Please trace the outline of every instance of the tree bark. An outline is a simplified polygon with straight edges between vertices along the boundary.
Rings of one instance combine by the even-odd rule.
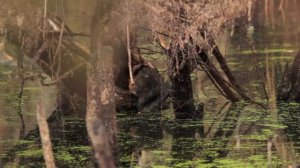
[[[95,65],[91,65],[89,68],[88,73],[87,103],[87,110],[86,121],[88,133],[95,153],[95,157],[98,161],[101,167],[107,168],[111,168],[115,167],[115,156],[114,152],[116,147],[116,131],[117,133],[116,124],[116,117],[114,96],[115,92],[111,65],[109,65],[111,61],[111,55],[104,51],[104,47],[99,46],[97,47],[101,50],[100,54],[97,48],[94,55],[98,57]]]
[[[88,68],[88,76],[87,99],[87,110],[86,121],[88,133],[94,150],[95,156],[100,166],[104,168],[112,168],[116,167],[115,162],[115,156],[117,139],[116,136],[117,130],[115,106],[115,92],[113,76],[113,51],[111,47],[104,46],[101,38],[105,38],[104,27],[105,27],[104,20],[105,19],[109,18],[110,10],[112,6],[112,1],[108,0],[98,0],[94,15],[92,22],[91,32],[92,36],[91,40],[92,62],[93,62]]]

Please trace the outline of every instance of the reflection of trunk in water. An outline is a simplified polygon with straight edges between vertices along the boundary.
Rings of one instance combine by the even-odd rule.
[[[269,110],[271,114],[272,121],[277,122],[278,120],[277,108],[276,95],[275,77],[275,68],[273,64],[273,63],[270,62],[269,53],[267,53],[266,58],[266,78],[265,87],[268,99],[268,104]]]
[[[233,103],[227,111],[223,119],[219,125],[216,129],[216,131],[212,138],[212,141],[216,141],[217,142],[220,138],[222,141],[221,146],[218,146],[219,150],[218,149],[219,157],[224,157],[228,154],[229,150],[230,149],[226,149],[227,146],[230,140],[230,137],[233,135],[234,131],[238,125],[238,123],[239,117],[242,111],[243,111],[244,105],[234,104]]]
[[[271,118],[271,123],[274,124],[278,123],[277,105],[276,98],[275,78],[274,71],[274,67],[273,63],[270,62],[269,53],[266,53],[266,75],[265,88],[267,96],[268,106]],[[271,167],[272,165],[272,149],[273,143],[276,139],[276,137],[277,135],[274,136],[269,138],[267,142],[267,149],[268,167]]]
[[[278,101],[290,102],[293,101],[299,102],[300,100],[300,83],[298,82],[299,80],[300,74],[299,76],[300,64],[300,49],[294,60],[291,68],[289,68],[288,64],[286,65],[282,79],[282,83],[279,89],[279,92],[277,98]]]
[[[22,54],[18,57],[20,57],[18,60],[18,69],[19,73],[18,73],[20,80],[20,89],[18,97],[18,114],[20,118],[21,125],[20,132],[20,139],[24,137],[25,135],[25,127],[26,129],[25,125],[24,118],[22,110],[22,99],[24,91],[25,80],[24,77],[23,60],[23,54]]]
[[[272,164],[272,147],[274,146],[279,157],[283,160],[287,162],[288,162],[292,161],[296,159],[296,155],[294,151],[295,150],[289,150],[294,148],[292,143],[288,141],[286,135],[282,129],[277,129],[273,130],[276,134],[268,139],[267,150],[268,148],[268,165],[271,166]],[[271,124],[275,124],[275,125],[279,124],[279,120],[278,113],[280,113],[280,111],[278,111],[277,99],[279,98],[280,100],[280,97],[277,98],[275,83],[275,69],[274,64],[270,61],[269,54],[270,53],[267,53],[266,58],[266,89],[268,94],[269,100],[268,99],[269,110],[271,118]],[[283,78],[287,78],[289,79],[287,84],[289,85],[291,90],[288,91],[286,96],[283,97],[288,98],[289,98],[291,94],[291,91],[295,85],[297,81],[298,76],[300,56],[300,52],[299,52],[295,59],[290,73],[286,72],[288,71],[286,68]],[[284,88],[280,88],[278,89],[282,89]]]
[[[175,158],[177,162],[183,161],[192,160],[194,156],[197,149],[194,144],[195,144],[196,140],[195,138],[196,128],[188,127],[184,127],[184,125],[188,125],[191,124],[192,120],[189,120],[185,121],[177,121],[176,124],[178,124],[177,129],[176,127],[173,133],[172,148],[171,153],[173,158]]]

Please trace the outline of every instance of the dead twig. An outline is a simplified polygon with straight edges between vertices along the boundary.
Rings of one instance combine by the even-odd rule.
[[[17,96],[18,102],[18,114],[20,118],[21,123],[20,134],[20,138],[23,138],[25,135],[25,123],[23,114],[22,109],[22,100],[24,92],[25,79],[24,78],[24,69],[23,65],[24,57],[23,51],[20,52],[17,62],[18,66],[18,75],[20,79],[20,89],[18,97]],[[23,38],[21,46],[22,51],[23,50],[24,44],[24,38]]]
[[[126,29],[127,45],[128,59],[128,63],[129,71],[130,81],[131,85],[134,85],[134,82],[132,68],[132,61],[131,48],[130,35],[129,26],[128,19],[129,21],[129,16],[127,16],[126,21],[127,21],[126,24]],[[127,11],[126,10],[127,14],[129,12],[128,9],[128,0],[126,2],[126,9]]]
[[[46,83],[44,82],[44,78],[41,77],[41,84],[44,86],[51,86],[56,84],[60,81],[68,77],[69,75],[82,66],[86,64],[85,62],[80,64],[79,64],[65,73],[60,76],[55,79],[57,80],[50,82],[52,83]]]
[[[132,62],[131,51],[130,42],[130,38],[129,27],[127,23],[126,28],[127,40],[127,44],[128,60],[128,65],[129,69],[130,81],[133,86],[134,82],[132,70]]]

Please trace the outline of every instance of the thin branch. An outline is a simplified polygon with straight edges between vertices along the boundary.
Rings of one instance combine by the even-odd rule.
[[[129,69],[130,81],[133,86],[134,82],[132,70],[132,63],[131,48],[130,39],[130,35],[129,26],[128,19],[127,17],[126,30],[127,40],[127,44],[128,60],[128,65]],[[127,11],[128,9],[128,1],[127,3]]]
[[[64,31],[65,24],[66,23],[62,22],[61,30],[58,43],[55,53],[54,58],[56,59],[58,56],[57,67],[56,76],[59,76],[59,74],[61,66],[61,55],[60,57],[59,53],[62,43],[62,39]],[[56,61],[53,62],[56,63]]]
[[[44,86],[51,86],[56,84],[60,81],[66,78],[67,77],[76,70],[87,63],[84,62],[80,64],[79,64],[62,75],[58,77],[55,81],[53,81],[50,83],[46,83],[45,84],[44,79],[45,78],[41,77],[41,84]]]
[[[45,39],[46,24],[47,10],[47,0],[44,0],[44,16],[43,20],[44,18],[43,22],[44,20],[43,25],[43,39]]]
[[[47,41],[43,43],[43,44],[32,58],[31,61],[32,64],[36,62],[41,56],[43,52],[47,50],[49,46],[49,42]]]
[[[24,69],[23,65],[24,57],[23,51],[22,51],[21,52],[19,55],[18,62],[17,60],[18,68],[18,75],[20,79],[20,89],[18,97],[17,96],[18,102],[18,114],[20,118],[21,122],[20,134],[20,138],[23,138],[25,135],[25,123],[23,114],[22,109],[22,100],[24,92],[25,79],[24,78]],[[24,38],[23,38],[21,46],[21,49],[23,50],[24,46]]]
[[[128,24],[126,27],[127,37],[127,46],[128,58],[128,62],[129,72],[131,84],[134,84],[134,82],[132,70],[132,59],[131,54],[130,41],[129,28]]]
[[[262,86],[262,88],[264,92],[266,100],[269,101],[269,99],[266,89],[265,82],[264,84],[263,79],[262,75],[263,76],[259,70],[258,63],[256,57],[256,53],[255,55],[256,51],[255,46],[252,40],[248,38],[247,39],[249,44],[251,48],[252,54],[254,65],[255,71],[257,72],[259,80]]]

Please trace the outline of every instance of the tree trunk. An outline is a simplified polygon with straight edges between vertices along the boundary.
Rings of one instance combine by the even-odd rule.
[[[194,107],[193,93],[191,77],[190,76],[190,71],[188,65],[186,65],[175,75],[170,77],[172,85],[172,100],[173,106],[175,113],[176,119],[192,119],[194,115],[193,114],[195,108]]]
[[[105,26],[103,20],[109,17],[110,11],[113,3],[109,0],[98,0],[92,23],[91,31],[92,37],[91,47],[93,63],[88,68],[88,76],[87,99],[87,110],[86,121],[88,133],[92,144],[96,159],[101,167],[106,168],[112,168],[116,167],[115,162],[115,156],[117,139],[116,136],[117,130],[115,106],[115,92],[113,76],[113,51],[111,47],[104,46],[101,38],[105,38],[104,28]]]
[[[169,76],[170,77],[172,90],[171,94],[174,112],[175,112],[176,119],[193,119],[195,115],[194,113],[195,111],[194,101],[193,96],[193,92],[191,76],[190,77],[192,68],[190,66],[189,62],[185,60],[185,52],[179,49],[179,46],[177,46],[172,50],[174,51],[169,51],[169,55],[171,64],[170,66],[171,72]]]

